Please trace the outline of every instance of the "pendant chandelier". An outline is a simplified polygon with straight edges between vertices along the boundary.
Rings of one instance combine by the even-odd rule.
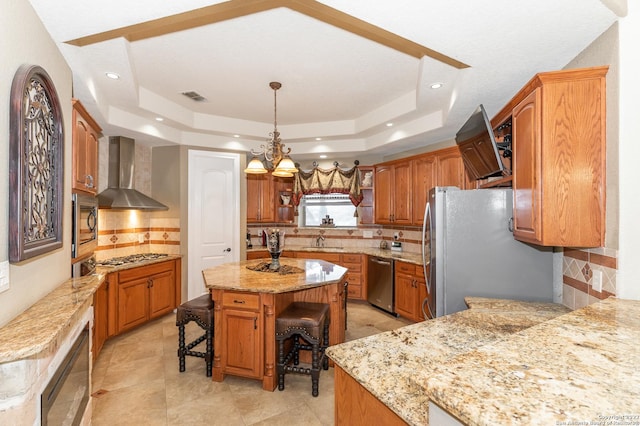
[[[272,175],[280,177],[291,177],[299,171],[289,156],[291,148],[284,151],[284,144],[281,143],[280,134],[277,129],[277,100],[276,96],[277,90],[281,88],[281,83],[277,82],[272,82],[268,84],[274,92],[274,128],[273,132],[269,134],[270,138],[265,145],[261,145],[261,150],[251,150],[252,158],[244,172],[248,174],[264,174],[273,169]],[[259,156],[264,156],[264,163],[260,160]]]

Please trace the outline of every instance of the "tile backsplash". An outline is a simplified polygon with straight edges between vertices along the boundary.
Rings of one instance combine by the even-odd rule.
[[[137,210],[120,211],[100,209],[99,214],[98,231],[98,246],[96,250],[96,258],[100,260],[134,254],[152,252],[157,253],[180,254],[180,218],[157,218],[151,217],[151,213]]]
[[[581,249],[565,248],[563,259],[563,304],[572,309],[577,309],[611,296],[616,296],[617,268],[617,250],[607,248]],[[594,288],[594,271],[600,271],[602,275],[602,290],[597,292]]]

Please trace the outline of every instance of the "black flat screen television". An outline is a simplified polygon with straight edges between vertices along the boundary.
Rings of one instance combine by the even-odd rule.
[[[505,170],[499,151],[491,125],[482,103],[468,119],[457,133],[455,139],[460,151],[466,170],[470,177],[474,180],[482,179],[487,177],[504,174]]]

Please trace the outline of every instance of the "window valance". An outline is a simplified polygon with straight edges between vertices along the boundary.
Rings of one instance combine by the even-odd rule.
[[[298,206],[303,195],[310,194],[326,194],[337,193],[348,194],[353,205],[357,207],[361,202],[363,198],[360,188],[360,174],[357,166],[348,170],[344,170],[337,167],[327,170],[315,167],[310,171],[304,171],[300,170],[295,176],[294,181],[294,186],[293,201],[295,206]]]

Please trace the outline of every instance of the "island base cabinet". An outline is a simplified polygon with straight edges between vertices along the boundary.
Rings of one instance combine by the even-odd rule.
[[[262,378],[260,350],[260,343],[261,327],[259,327],[259,316],[257,312],[244,311],[238,310],[225,310],[223,313],[223,346],[225,353],[222,359],[225,359],[224,371],[233,375],[258,379]]]
[[[389,426],[408,424],[342,369],[335,365],[335,425],[366,426],[375,424]]]

